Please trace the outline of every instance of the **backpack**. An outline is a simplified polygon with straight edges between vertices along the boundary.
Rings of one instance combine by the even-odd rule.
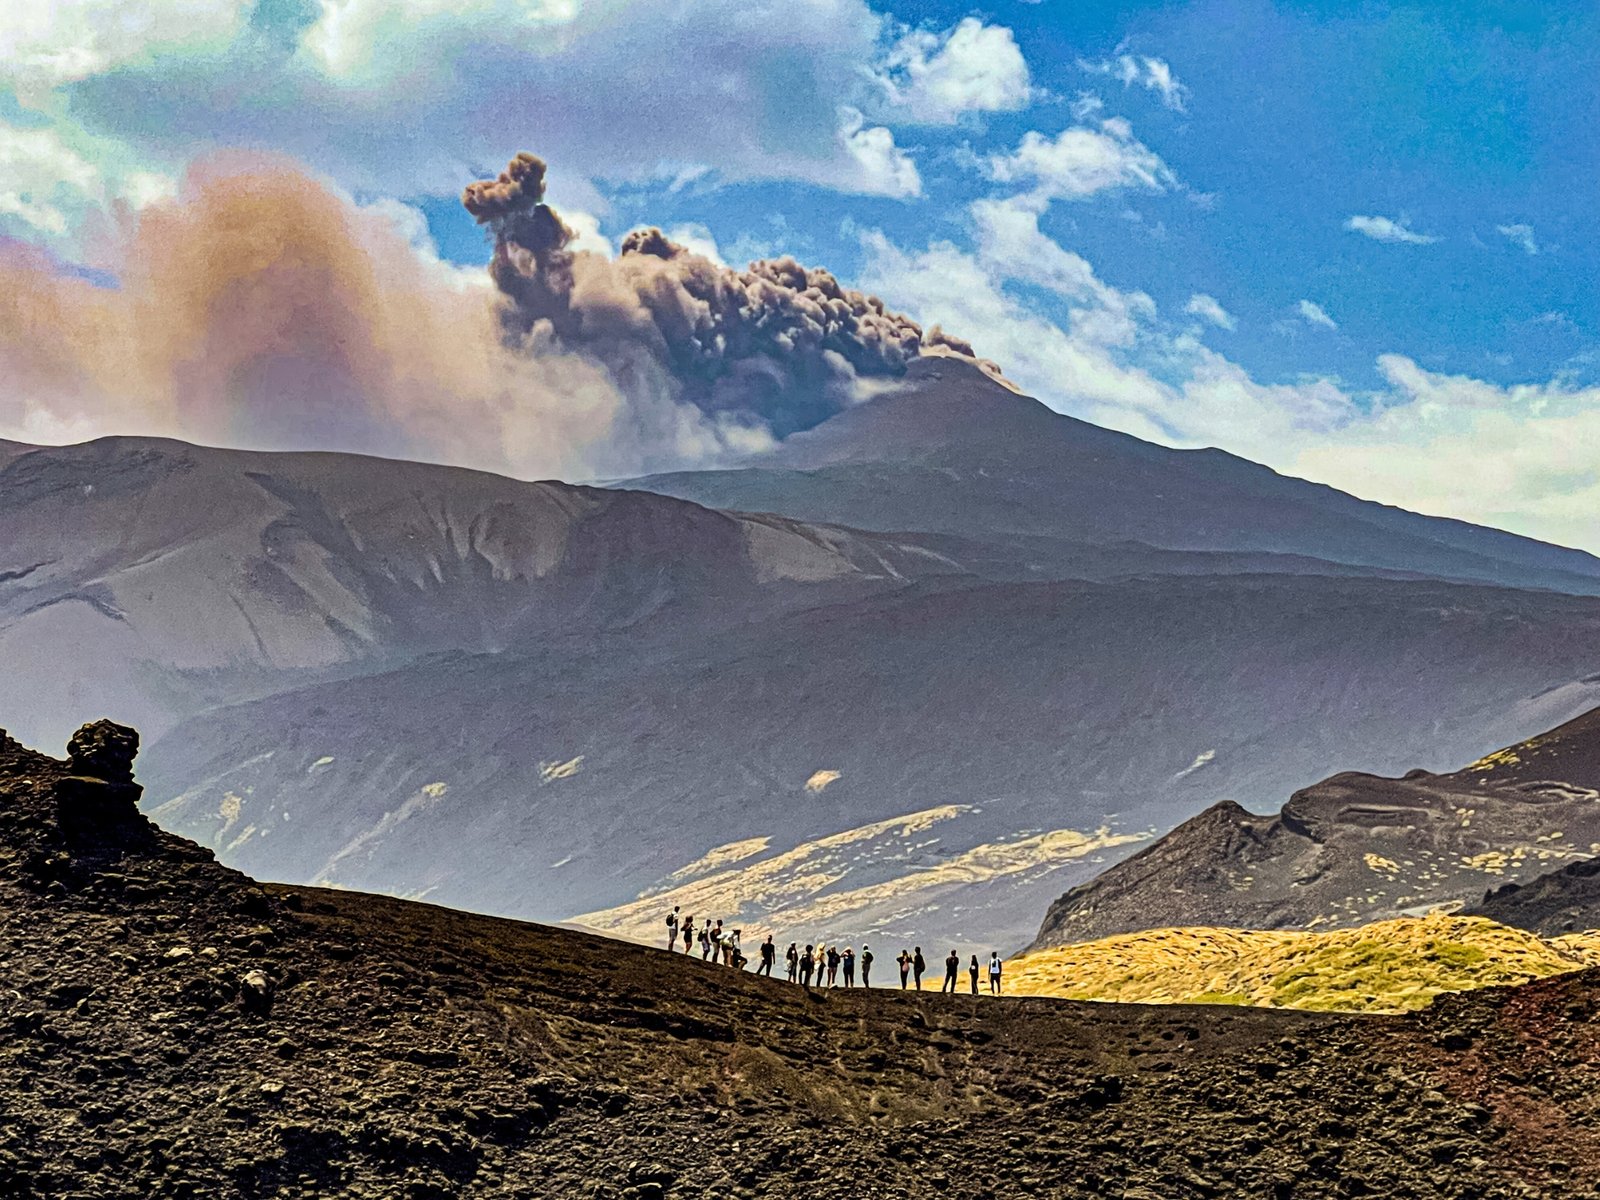
[[[676,914],[672,913],[667,915],[666,922],[667,927],[671,929],[676,929],[679,923]]]

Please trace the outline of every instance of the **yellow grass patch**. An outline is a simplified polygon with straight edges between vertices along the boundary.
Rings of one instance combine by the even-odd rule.
[[[1437,913],[1333,931],[1250,931],[1203,927],[1152,930],[1031,953],[1007,963],[1008,992],[1089,1000],[1156,1003],[1227,1003],[1323,1010],[1398,1012],[1423,1007],[1440,993],[1515,984],[1600,963],[1600,931],[1547,939],[1482,918]]]

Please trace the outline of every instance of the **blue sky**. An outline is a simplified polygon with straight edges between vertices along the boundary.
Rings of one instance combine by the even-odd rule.
[[[635,224],[657,224],[730,262],[788,252],[880,293],[890,305],[956,331],[1053,407],[1176,445],[1213,444],[1365,495],[1600,549],[1590,516],[1600,495],[1600,97],[1600,10],[1588,3],[1381,4],[1203,0],[1192,3],[889,4],[855,0],[684,0],[671,6],[592,0],[160,0],[56,0],[0,19],[0,236],[45,249],[62,268],[115,279],[104,216],[173,203],[188,164],[237,147],[286,156],[357,204],[413,214],[447,264],[481,265],[488,245],[454,198],[462,185],[524,148],[551,160],[553,203],[613,246]],[[0,416],[0,436],[45,436],[54,427],[39,404]]]

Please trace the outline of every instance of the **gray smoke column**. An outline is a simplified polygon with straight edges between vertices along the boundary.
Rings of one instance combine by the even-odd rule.
[[[538,353],[552,348],[589,357],[603,364],[624,394],[664,395],[692,405],[725,430],[763,431],[779,438],[822,421],[858,397],[862,380],[897,378],[921,354],[951,354],[970,359],[997,377],[998,367],[977,358],[970,344],[887,309],[879,298],[845,287],[827,270],[805,267],[790,257],[755,262],[742,271],[722,266],[671,241],[656,227],[628,233],[616,258],[570,249],[575,234],[544,201],[546,164],[533,154],[520,153],[497,179],[472,184],[463,191],[463,205],[496,238],[490,276],[508,301],[502,316],[508,339]]]

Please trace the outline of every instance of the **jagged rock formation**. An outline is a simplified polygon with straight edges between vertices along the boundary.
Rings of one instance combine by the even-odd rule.
[[[1600,929],[1600,856],[1571,862],[1557,870],[1538,877],[1526,884],[1508,883],[1488,891],[1482,900],[1465,911],[1512,926],[1551,936]]]
[[[1444,999],[1419,1017],[1363,1019],[1229,1009],[1135,1007],[861,991],[816,993],[623,943],[372,896],[259,887],[197,847],[120,813],[91,845],[66,836],[57,787],[74,768],[0,739],[0,1067],[0,1177],[7,1195],[26,1197],[599,1197],[605,1200],[910,1197],[945,1188],[1081,1200],[1263,1196],[1289,1200],[1375,1196],[1435,1200],[1504,1200],[1597,1195],[1600,978],[1586,972],[1519,989]]]
[[[1575,892],[1591,877],[1579,863],[1600,853],[1600,719],[1598,709],[1447,775],[1414,770],[1398,780],[1347,772],[1295,793],[1276,816],[1255,816],[1230,801],[1215,805],[1131,858],[1061,896],[1046,915],[1033,946],[1043,948],[1146,929],[1202,924],[1249,929],[1346,927],[1446,907],[1477,905],[1487,885],[1503,880],[1526,884],[1564,863],[1575,867],[1565,884],[1545,882],[1520,900],[1511,892],[1473,910],[1510,924],[1546,932],[1571,932],[1580,917],[1554,915],[1568,904],[1552,898],[1556,891]]]

